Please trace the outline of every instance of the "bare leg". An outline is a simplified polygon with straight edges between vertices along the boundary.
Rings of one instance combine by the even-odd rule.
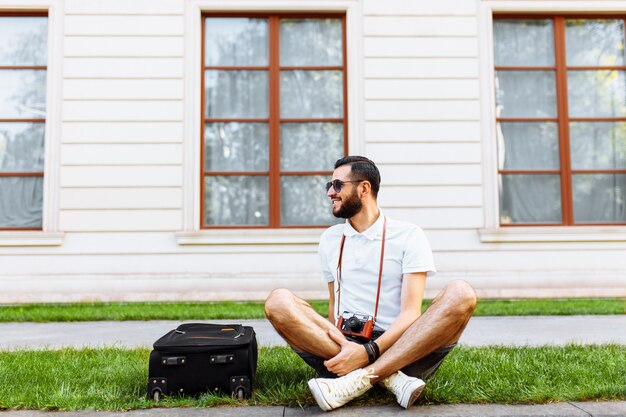
[[[400,369],[426,356],[440,347],[452,344],[458,341],[471,316],[476,304],[476,294],[470,285],[463,281],[452,281],[446,285],[442,291],[437,295],[429,307],[403,334],[394,344],[371,365],[367,369],[374,369],[373,374],[378,377],[372,380],[372,383],[385,378]]]
[[[291,346],[298,350],[304,351],[325,359],[329,359],[337,355],[340,351],[340,346],[330,338],[328,334],[329,330],[343,337],[340,331],[331,323],[319,314],[305,301],[297,297],[290,291],[286,289],[274,289],[265,301],[265,314],[276,330],[287,342]]]

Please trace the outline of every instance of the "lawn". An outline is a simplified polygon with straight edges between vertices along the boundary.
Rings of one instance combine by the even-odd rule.
[[[571,345],[564,347],[494,347],[480,348],[458,347],[448,357],[434,378],[429,381],[417,404],[436,403],[542,403],[559,401],[626,400],[626,345],[584,346]],[[123,410],[149,407],[153,405],[145,396],[149,350],[145,349],[68,349],[52,351],[0,351],[0,409],[76,410],[80,409]],[[290,349],[282,347],[261,348],[254,396],[243,404],[250,405],[279,405],[294,406],[315,404],[305,383],[314,374]],[[158,404],[167,407],[198,407],[238,404],[233,399],[214,395],[205,395],[198,398],[167,398]],[[376,387],[354,404],[393,404],[395,399],[383,389]]]
[[[224,302],[128,303],[109,303],[38,304],[12,305],[0,306],[0,322],[40,322],[73,321],[127,320],[200,320],[223,319],[254,319],[263,318],[263,304],[259,302]],[[561,315],[626,314],[626,299],[523,299],[519,300],[479,300],[474,316],[512,316],[535,315]],[[311,301],[313,307],[323,315],[327,315],[327,301]],[[422,304],[424,309],[429,305],[429,299]]]

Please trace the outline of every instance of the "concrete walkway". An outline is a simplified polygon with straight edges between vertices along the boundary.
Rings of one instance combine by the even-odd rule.
[[[626,315],[600,316],[480,317],[472,318],[459,343],[471,346],[504,345],[517,346],[564,345],[569,343],[592,344],[604,344],[611,343],[626,344]],[[168,331],[177,327],[183,321],[126,321],[119,322],[24,323],[0,323],[0,350],[29,349],[55,349],[65,347],[95,347],[108,346],[131,347],[151,347],[152,343]],[[260,345],[286,345],[266,320],[213,320],[214,323],[242,323],[254,327]]]
[[[445,417],[600,417],[626,417],[626,402],[604,402],[592,403],[588,402],[576,403],[572,402],[541,405],[459,405],[415,406],[407,410],[402,409],[398,406],[347,407],[335,410],[330,413],[323,412],[318,407],[298,408],[276,407],[247,407],[225,408],[179,408],[135,410],[126,412],[104,412],[90,411],[68,412],[16,411],[6,411],[0,413],[4,417],[252,417],[307,417],[316,416],[339,417],[390,417],[394,416]]]

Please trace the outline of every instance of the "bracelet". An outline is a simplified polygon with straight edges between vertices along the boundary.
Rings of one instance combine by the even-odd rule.
[[[375,360],[375,354],[373,349],[370,345],[369,343],[363,345],[368,356],[369,364],[372,364]]]
[[[379,347],[375,341],[371,341],[367,344],[369,344],[373,351],[375,359],[378,359],[380,356],[381,355]]]

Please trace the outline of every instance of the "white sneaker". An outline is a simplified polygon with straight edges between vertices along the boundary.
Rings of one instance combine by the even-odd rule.
[[[308,381],[308,385],[317,403],[322,410],[329,411],[342,406],[366,392],[372,387],[370,379],[374,377],[373,370],[367,371],[363,369],[358,369],[338,378],[316,378]]]
[[[400,371],[398,371],[381,381],[384,386],[395,395],[400,406],[404,408],[409,408],[416,400],[420,395],[425,386],[425,382],[419,378],[408,376]]]

